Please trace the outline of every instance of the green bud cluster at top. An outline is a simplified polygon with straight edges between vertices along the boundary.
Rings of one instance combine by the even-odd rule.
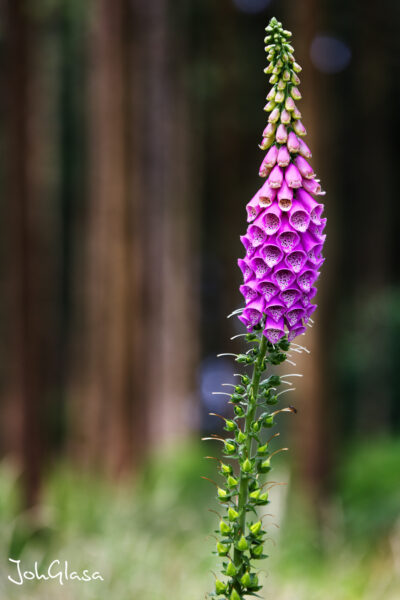
[[[281,23],[273,17],[266,29],[267,34],[265,38],[268,66],[263,72],[271,75],[269,81],[272,87],[267,97],[268,102],[263,109],[270,113],[269,120],[271,132],[267,131],[260,148],[265,150],[275,142],[274,130],[279,122],[293,130],[300,136],[304,135],[303,127],[300,121],[302,115],[294,102],[301,99],[301,94],[297,87],[301,83],[297,74],[301,71],[300,65],[296,63],[293,55],[294,49],[289,42],[292,35],[290,31],[284,30]]]
[[[246,353],[235,355],[236,362],[252,369],[251,376],[243,373],[229,396],[235,415],[232,419],[225,419],[225,429],[228,435],[224,440],[223,451],[224,459],[220,462],[219,469],[222,480],[217,490],[217,499],[225,509],[219,523],[215,553],[222,558],[222,577],[215,582],[215,590],[209,596],[222,597],[228,600],[240,600],[250,595],[255,595],[261,588],[256,570],[254,566],[255,562],[265,558],[264,547],[266,532],[256,510],[269,503],[269,493],[260,479],[271,470],[270,430],[275,423],[275,417],[281,411],[271,408],[278,403],[277,388],[281,383],[280,376],[272,374],[267,377],[263,375],[269,366],[282,364],[286,359],[286,353],[291,347],[285,336],[276,345],[271,344],[263,334],[263,323],[259,323],[254,332],[245,335],[245,340],[251,346]],[[232,467],[232,460],[238,466]]]

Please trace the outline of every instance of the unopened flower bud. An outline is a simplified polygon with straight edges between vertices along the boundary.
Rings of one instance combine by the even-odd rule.
[[[301,119],[302,115],[300,111],[296,106],[292,113],[293,118],[298,120]]]
[[[275,97],[275,101],[276,103],[280,103],[283,102],[284,98],[284,92],[282,90],[278,90]]]
[[[288,136],[287,145],[289,152],[295,153],[299,152],[300,145],[300,141],[299,140],[293,131],[291,131]]]
[[[236,387],[235,385],[235,389],[234,387],[236,393],[240,394],[244,394],[245,392],[245,388],[243,386],[239,385],[238,385]]]
[[[278,149],[276,145],[273,145],[268,151],[262,163],[260,170],[260,172],[264,165],[267,167],[272,168],[275,166],[278,154]]]
[[[230,596],[230,600],[241,600],[241,596],[239,594],[236,590],[237,589],[233,589]]]
[[[302,70],[301,66],[298,63],[294,62],[292,66],[293,70],[297,73],[301,72]]]
[[[231,522],[235,521],[239,516],[239,514],[236,510],[231,507],[228,510],[228,517]]]
[[[259,521],[250,526],[250,530],[253,535],[257,535],[261,530],[262,525],[261,521]]]
[[[220,542],[218,542],[217,545],[217,552],[219,555],[220,556],[225,556],[228,554],[229,550],[229,546]]]
[[[278,399],[277,395],[271,395],[266,401],[267,404],[270,405],[276,405],[278,403]]]
[[[293,86],[290,93],[291,93],[292,98],[295,100],[300,100],[301,98],[302,97],[300,92],[297,87]]]
[[[268,180],[268,184],[269,188],[276,189],[281,187],[283,179],[283,173],[279,166],[275,165],[270,174]]]
[[[273,134],[272,136],[268,137],[264,137],[262,142],[259,146],[260,149],[262,150],[266,150],[275,142],[275,138]],[[266,177],[268,174],[267,172]]]
[[[230,577],[235,577],[237,573],[237,570],[234,564],[230,561],[227,566],[226,569],[226,575]]]
[[[297,167],[292,163],[288,167],[285,172],[285,180],[287,184],[290,188],[297,188],[301,187],[302,183],[302,178],[300,173]]]
[[[260,493],[261,493],[260,489],[256,489],[258,490],[255,490],[249,494],[249,497],[254,500],[258,500],[259,496],[260,498]]]
[[[225,451],[229,454],[230,454],[234,453],[236,449],[235,445],[231,442],[226,441],[225,444]]]
[[[285,106],[286,110],[290,111],[290,112],[294,110],[296,107],[296,106],[292,97],[290,96],[288,96],[285,101]]]
[[[218,497],[221,499],[226,499],[228,495],[227,491],[221,488],[218,488],[217,494],[218,492]]]
[[[237,549],[241,551],[246,551],[244,550],[248,549],[248,543],[245,537],[242,535],[240,539],[237,544]]]
[[[234,477],[230,475],[227,479],[227,483],[230,488],[232,488],[238,485],[238,480]]]
[[[220,595],[225,593],[227,589],[227,585],[217,579],[215,582],[215,589],[217,594]]]
[[[246,588],[248,588],[250,585],[251,587],[251,578],[249,573],[247,572],[241,577],[240,581],[242,585]]]
[[[299,150],[299,154],[306,158],[311,158],[312,155],[310,150],[309,148],[303,139],[300,139],[299,142],[300,145]]]
[[[303,156],[298,155],[295,159],[294,163],[298,169],[302,176],[308,179],[314,178],[316,175],[313,171],[312,167],[311,166]]]
[[[296,73],[292,73],[291,81],[294,85],[298,85],[300,84],[300,80]]]
[[[221,464],[221,471],[224,475],[228,475],[232,473],[232,467],[233,466],[222,463]]]
[[[272,415],[268,415],[268,416],[264,418],[263,423],[264,427],[265,427],[269,428],[273,426],[274,422],[274,419]]]
[[[230,527],[225,521],[221,520],[219,524],[219,528],[222,535],[226,535],[230,533],[231,532],[231,528]]]
[[[268,443],[267,443],[263,445],[258,447],[257,453],[261,456],[267,454],[268,452]]]
[[[284,91],[286,88],[287,84],[282,79],[278,82],[277,87],[277,89],[280,91]]]
[[[262,555],[263,551],[263,547],[260,543],[260,545],[258,545],[253,548],[252,549],[252,555],[255,557],[259,557]]]
[[[234,404],[236,404],[244,400],[241,394],[235,393],[231,395],[231,402]]]
[[[239,417],[243,417],[245,413],[244,409],[239,405],[236,405],[234,408],[235,415]]]
[[[290,72],[286,69],[283,73],[283,75],[282,76],[284,81],[289,81],[291,76],[290,77]]]
[[[245,472],[250,472],[252,469],[252,464],[248,458],[246,458],[242,464],[242,470]]]
[[[278,122],[280,116],[280,112],[278,108],[274,108],[268,118],[269,123],[277,123],[277,120]]]
[[[267,112],[269,112],[273,110],[276,106],[276,101],[270,101],[265,105],[264,110]]]
[[[240,354],[236,357],[235,361],[241,364],[246,364],[247,362],[247,356],[243,354]],[[231,399],[232,401],[232,398]]]
[[[280,167],[287,167],[290,161],[290,155],[287,146],[283,145],[279,148],[279,149],[277,157],[277,162]]]
[[[262,473],[266,473],[270,471],[271,469],[270,459],[268,458],[262,462],[260,466],[260,470]]]
[[[225,429],[228,431],[232,431],[236,429],[236,425],[234,421],[230,420],[226,420],[225,423]]]
[[[286,143],[288,135],[287,132],[286,127],[282,124],[281,123],[278,127],[276,134],[276,141],[281,144],[282,144]]]
[[[285,108],[281,113],[281,122],[284,124],[289,124],[291,120],[291,117],[289,113]]]
[[[263,132],[263,137],[270,137],[274,135],[276,128],[276,124],[270,123],[265,127],[265,128]]]
[[[269,496],[268,492],[264,492],[266,493],[261,494],[259,498],[259,502],[267,503]],[[264,463],[268,463],[269,461],[269,459],[267,459],[263,464],[264,466]]]
[[[293,125],[293,128],[296,134],[300,136],[305,136],[306,134],[306,130],[304,126],[300,120],[296,120]]]
[[[323,194],[320,183],[315,179],[304,179],[303,182],[303,186],[306,191],[312,194],[318,195]]]
[[[268,94],[266,98],[269,102],[270,101],[274,100],[275,96],[275,88],[271,88],[271,89]]]

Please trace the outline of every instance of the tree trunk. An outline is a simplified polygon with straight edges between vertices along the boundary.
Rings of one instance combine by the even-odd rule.
[[[130,361],[129,356],[129,305],[130,283],[128,275],[129,255],[128,189],[127,184],[128,164],[127,131],[127,56],[126,1],[122,0],[111,3],[107,0],[101,0],[94,4],[90,31],[88,100],[89,104],[88,156],[89,160],[89,200],[85,234],[86,254],[84,261],[83,320],[83,330],[79,336],[78,360],[84,364],[75,364],[75,368],[80,371],[81,386],[77,394],[79,406],[75,406],[73,417],[79,433],[77,450],[84,462],[91,464],[104,464],[109,472],[117,474],[131,464],[131,410],[129,402]]]
[[[5,70],[6,77],[5,134],[7,152],[5,156],[5,196],[6,207],[3,215],[6,264],[6,341],[5,348],[7,368],[2,420],[5,451],[15,458],[22,471],[23,502],[26,507],[35,506],[39,494],[43,454],[45,382],[47,376],[46,349],[51,319],[46,317],[47,283],[48,254],[43,247],[42,230],[43,225],[42,198],[44,173],[42,166],[43,134],[40,130],[40,118],[37,69],[37,33],[29,12],[29,6],[23,0],[9,0],[5,5],[5,41],[6,47]]]
[[[155,0],[150,3],[134,2],[134,15],[137,26],[138,44],[142,51],[136,64],[136,94],[142,91],[139,112],[136,116],[136,143],[140,144],[141,152],[138,156],[137,182],[141,189],[142,205],[140,220],[145,257],[143,279],[144,305],[143,324],[147,334],[142,356],[145,385],[145,398],[148,405],[148,432],[150,444],[163,444],[187,433],[194,424],[197,414],[194,400],[196,359],[198,355],[198,269],[195,261],[198,194],[198,186],[194,160],[195,132],[187,88],[187,74],[184,69],[186,38],[183,26],[179,38],[171,35],[171,3],[166,0]]]
[[[318,289],[318,308],[315,319],[315,326],[297,341],[309,348],[312,354],[294,355],[296,364],[295,371],[303,374],[302,379],[296,379],[296,393],[298,413],[294,421],[295,460],[297,468],[297,474],[309,499],[318,507],[321,500],[326,496],[330,483],[332,464],[332,439],[334,423],[332,417],[332,376],[330,367],[332,330],[334,323],[335,305],[332,301],[331,285],[334,280],[334,259],[332,251],[333,246],[329,242],[329,235],[325,254],[327,263],[322,270],[321,280],[317,283]],[[288,28],[295,32],[295,45],[296,58],[303,68],[300,75],[303,98],[299,105],[308,134],[307,142],[313,153],[312,164],[321,179],[323,188],[328,190],[326,212],[329,217],[329,228],[334,231],[334,211],[331,200],[335,193],[327,180],[330,169],[325,157],[329,156],[329,148],[325,147],[326,131],[328,126],[329,101],[324,80],[310,60],[310,47],[321,20],[321,11],[319,3],[315,0],[308,0],[297,7],[295,12],[288,11],[289,16],[294,15],[293,24],[288,18]]]

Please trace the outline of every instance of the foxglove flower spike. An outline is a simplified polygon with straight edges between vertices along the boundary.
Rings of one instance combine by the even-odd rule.
[[[315,284],[323,261],[322,252],[326,236],[323,232],[327,221],[322,215],[324,208],[315,197],[324,193],[309,161],[312,153],[302,138],[307,134],[295,102],[301,98],[298,73],[302,70],[293,57],[294,48],[288,43],[291,36],[274,17],[267,28],[266,47],[270,64],[265,71],[269,74],[272,87],[267,97],[268,123],[263,133],[262,149],[267,151],[259,169],[259,175],[267,179],[246,206],[248,227],[241,239],[246,255],[237,261],[244,278],[239,289],[244,298],[245,307],[233,312],[248,330],[242,335],[251,348],[242,354],[228,353],[236,362],[252,369],[252,375],[234,375],[241,378],[228,395],[235,417],[225,421],[226,439],[212,438],[223,442],[223,454],[232,461],[237,460],[236,469],[221,462],[219,469],[223,482],[218,485],[216,500],[227,510],[225,516],[220,516],[219,530],[221,535],[217,542],[217,554],[224,558],[222,576],[216,579],[213,595],[228,600],[243,600],[261,590],[253,561],[263,558],[263,544],[267,539],[261,523],[250,521],[257,509],[269,503],[268,493],[261,482],[263,475],[271,471],[274,452],[270,452],[269,443],[280,434],[265,437],[263,431],[274,426],[276,416],[283,412],[297,412],[292,408],[271,411],[271,407],[278,403],[283,392],[277,393],[277,389],[282,383],[292,390],[291,377],[301,377],[295,372],[281,377],[275,374],[262,378],[269,365],[294,364],[286,357],[292,343],[294,352],[309,351],[293,341],[310,327],[316,306],[313,301],[317,291]]]

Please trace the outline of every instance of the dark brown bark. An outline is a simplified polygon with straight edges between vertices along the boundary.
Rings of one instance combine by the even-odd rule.
[[[127,181],[128,166],[127,145],[127,113],[126,60],[127,56],[126,1],[111,2],[103,0],[94,5],[90,31],[88,100],[89,104],[89,202],[87,217],[85,266],[83,276],[84,292],[81,297],[85,304],[83,314],[82,348],[79,354],[81,385],[78,393],[79,404],[74,413],[75,424],[81,436],[80,459],[91,464],[102,464],[115,475],[130,465],[132,452],[129,395],[130,367],[128,322],[130,285],[128,271],[130,231],[128,221],[127,200],[128,196]]]
[[[89,138],[89,207],[87,217],[87,250],[82,280],[84,304],[82,342],[83,351],[79,352],[75,381],[79,380],[76,394],[79,404],[73,411],[74,426],[79,431],[74,442],[76,454],[89,464],[105,464],[110,472],[115,474],[140,461],[146,448],[167,442],[187,432],[194,418],[195,360],[197,353],[197,270],[193,268],[194,258],[197,191],[190,178],[193,166],[190,147],[190,108],[185,84],[180,43],[171,39],[167,2],[129,3],[124,0],[111,4],[104,0],[96,5],[90,37]]]
[[[136,78],[142,94],[138,117],[141,124],[139,138],[141,151],[138,155],[138,183],[142,192],[141,228],[145,257],[143,281],[144,305],[143,324],[147,333],[142,355],[146,402],[148,409],[148,434],[150,443],[166,443],[187,433],[196,419],[194,397],[196,360],[198,349],[198,271],[195,262],[197,213],[199,187],[194,165],[194,146],[193,122],[186,83],[188,74],[184,72],[185,36],[183,28],[180,36],[173,35],[171,29],[170,1],[156,0],[150,3],[134,2],[134,17],[137,24],[138,45],[143,49],[137,64]]]
[[[303,374],[302,379],[296,379],[296,393],[298,413],[293,426],[295,433],[295,458],[298,476],[308,497],[318,506],[320,500],[326,496],[331,482],[332,456],[332,440],[334,425],[332,417],[332,379],[330,366],[331,338],[331,327],[334,326],[335,300],[331,293],[331,285],[334,269],[334,257],[331,251],[332,245],[328,243],[324,253],[327,259],[318,287],[317,302],[319,306],[315,317],[316,325],[297,341],[309,348],[312,354],[294,355],[297,364],[295,371]],[[327,180],[329,170],[326,158],[330,156],[329,149],[325,146],[329,124],[328,119],[324,118],[329,112],[329,98],[326,93],[326,82],[310,60],[310,49],[313,38],[318,32],[321,21],[321,8],[317,0],[309,0],[290,13],[292,20],[288,19],[288,28],[295,32],[295,42],[296,58],[303,68],[300,76],[303,99],[299,105],[308,134],[307,141],[313,153],[312,164],[322,181],[323,188],[328,190],[328,200],[329,228],[333,230],[329,241],[334,239],[334,211],[330,206],[329,197],[335,195]]]
[[[44,346],[47,324],[44,318],[43,277],[44,267],[40,236],[41,232],[40,186],[41,176],[39,166],[41,145],[37,130],[38,100],[36,93],[35,64],[36,34],[34,24],[29,16],[27,2],[10,0],[5,5],[5,37],[6,47],[5,70],[7,81],[6,89],[5,130],[7,151],[5,157],[5,202],[4,221],[7,295],[6,316],[6,342],[7,366],[3,425],[6,450],[15,458],[22,471],[24,503],[28,507],[34,505],[38,499],[43,451],[43,424],[42,420],[44,395]]]

